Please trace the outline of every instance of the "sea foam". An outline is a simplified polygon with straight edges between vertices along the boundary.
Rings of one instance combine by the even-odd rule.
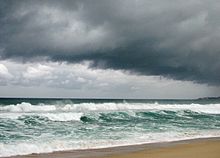
[[[5,157],[19,155],[26,155],[34,153],[50,153],[55,151],[76,150],[81,149],[79,150],[88,149],[98,149],[102,148],[113,147],[129,145],[135,145],[149,143],[167,142],[183,140],[201,138],[207,138],[216,137],[220,135],[219,131],[207,133],[206,132],[202,133],[187,134],[183,133],[181,134],[176,132],[156,133],[151,133],[139,135],[133,135],[133,139],[111,140],[81,140],[75,141],[73,142],[65,140],[52,140],[41,142],[38,141],[34,142],[23,142],[15,144],[6,144],[0,143],[0,157]]]
[[[99,111],[110,111],[131,110],[168,110],[172,111],[183,110],[191,110],[191,111],[207,113],[214,114],[220,114],[220,104],[204,104],[206,105],[200,104],[193,104],[195,103],[189,104],[168,104],[148,103],[82,103],[78,104],[52,105],[46,105],[42,104],[38,105],[33,105],[29,103],[23,102],[20,104],[4,106],[0,106],[0,112],[52,112],[78,112]]]

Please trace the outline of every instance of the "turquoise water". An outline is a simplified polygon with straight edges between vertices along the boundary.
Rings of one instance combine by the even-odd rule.
[[[216,99],[194,100],[116,100],[76,99],[0,99],[0,156],[23,155],[33,153],[39,153],[75,149],[83,149],[109,147],[114,146],[146,143],[170,141],[194,138],[209,137],[216,137],[220,136],[220,100]]]

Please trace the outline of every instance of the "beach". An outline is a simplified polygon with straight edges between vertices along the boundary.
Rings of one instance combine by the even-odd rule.
[[[108,148],[99,149],[79,150],[65,151],[57,152],[42,154],[34,154],[22,156],[14,156],[9,158],[148,158],[146,157],[153,158],[196,158],[194,157],[203,158],[220,158],[220,138],[203,138],[201,139],[197,139],[169,142],[155,143],[138,145],[124,146]]]

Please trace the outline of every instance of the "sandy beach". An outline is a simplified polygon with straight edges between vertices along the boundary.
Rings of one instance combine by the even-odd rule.
[[[64,151],[45,154],[34,154],[23,156],[14,156],[9,158],[148,158],[146,157],[153,158],[196,158],[194,157],[203,158],[220,158],[220,138],[206,138],[204,139],[197,139],[172,142],[156,143],[139,145],[125,146],[109,148],[99,149],[82,150]]]

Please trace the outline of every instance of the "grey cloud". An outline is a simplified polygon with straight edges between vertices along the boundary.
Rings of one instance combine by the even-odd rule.
[[[187,81],[178,81],[167,79],[162,77],[154,76],[134,75],[124,71],[108,69],[107,70],[101,69],[91,69],[88,62],[77,64],[72,64],[64,62],[45,62],[45,61],[34,63],[25,63],[13,62],[10,60],[1,60],[0,69],[0,96],[31,97],[35,96],[42,97],[68,97],[109,98],[110,95],[113,98],[183,98],[196,98],[204,96],[216,96],[220,90],[219,86],[209,86],[202,84],[197,84]],[[11,74],[8,78],[5,74]]]
[[[189,0],[185,1],[177,0],[143,0],[135,1],[131,0],[125,1],[98,0],[96,1],[1,1],[0,23],[1,27],[0,34],[0,55],[3,59],[7,58],[20,59],[26,61],[38,59],[41,57],[55,61],[79,62],[85,60],[89,60],[93,61],[92,67],[128,70],[137,74],[152,75],[158,75],[179,80],[186,80],[209,84],[220,85],[220,47],[219,43],[220,37],[220,20],[217,18],[220,13],[220,2],[216,0],[207,1],[197,0]]]

